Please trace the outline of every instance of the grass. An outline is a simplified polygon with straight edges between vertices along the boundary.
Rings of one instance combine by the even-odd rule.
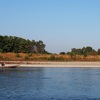
[[[86,56],[87,57],[80,55],[75,55],[73,56],[69,55],[65,54],[67,55],[55,54],[34,54],[30,53],[32,54],[20,53],[0,53],[0,60],[7,61],[27,61],[25,60],[34,61],[100,61],[100,55],[93,55],[95,56],[90,55]]]

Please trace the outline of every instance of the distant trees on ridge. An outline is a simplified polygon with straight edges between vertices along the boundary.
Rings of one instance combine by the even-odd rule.
[[[45,43],[44,45],[43,41],[39,40],[41,41],[29,40],[27,39],[26,41],[26,39],[14,36],[1,36],[0,34],[0,52],[6,53],[7,52],[22,53],[46,53],[45,47]]]
[[[38,41],[26,39],[20,37],[12,36],[6,36],[6,35],[4,36],[0,35],[0,52],[3,53],[11,52],[16,53],[41,53],[52,54],[50,53],[45,50],[45,46],[47,46],[43,43],[44,42],[40,40]],[[97,50],[97,51],[92,48],[93,47],[88,46],[87,47],[79,48],[73,48],[72,47],[71,52],[66,52],[68,53],[64,52],[60,52],[59,54],[63,55],[68,54],[72,56],[75,55],[85,55],[83,56],[92,55],[100,55],[100,49]]]
[[[100,55],[100,49],[97,50],[97,51],[92,48],[93,47],[88,46],[87,47],[79,48],[72,48],[71,51],[72,52],[68,52],[66,53],[72,55],[85,55],[83,56],[92,55]],[[60,54],[66,54],[65,52],[60,52]]]

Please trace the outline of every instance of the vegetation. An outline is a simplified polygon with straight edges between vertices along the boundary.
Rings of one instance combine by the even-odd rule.
[[[72,48],[71,52],[66,53],[72,55],[85,55],[83,56],[92,55],[96,55],[100,53],[100,49],[97,50],[99,51],[95,51],[92,47],[88,46],[86,47],[81,48],[83,49],[79,48],[81,49]]]
[[[97,50],[97,51],[93,49],[93,48],[89,46],[81,48],[72,48],[71,52],[61,52],[58,54],[52,54],[45,50],[45,44],[40,40],[41,41],[30,40],[26,39],[28,40],[19,37],[13,36],[1,36],[0,34],[0,60],[2,60],[7,61],[5,60],[12,61],[10,60],[15,61],[21,61],[25,60],[34,61],[100,61],[100,49]]]
[[[73,55],[67,54],[63,55],[55,54],[32,54],[30,57],[29,54],[25,53],[16,53],[18,54],[14,53],[1,53],[0,56],[0,60],[3,61],[66,61],[64,62],[69,61],[100,61],[100,55],[86,55],[88,56],[80,55]]]
[[[0,52],[5,53],[9,52],[18,53],[45,53],[46,52],[45,49],[45,45],[41,40],[39,41],[31,40],[33,41],[26,39],[28,40],[19,37],[13,36],[1,36],[0,34]]]

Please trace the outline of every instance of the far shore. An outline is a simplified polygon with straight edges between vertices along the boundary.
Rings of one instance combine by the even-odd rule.
[[[74,68],[81,67],[87,67],[85,68],[92,67],[100,67],[100,62],[45,62],[35,61],[37,62],[33,61],[6,61],[5,64],[5,66],[18,65],[20,66],[18,67],[76,67]],[[0,66],[1,68],[1,64]]]

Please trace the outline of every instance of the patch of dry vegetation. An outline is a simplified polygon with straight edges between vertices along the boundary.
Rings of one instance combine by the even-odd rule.
[[[29,54],[25,53],[0,53],[0,60],[3,61],[100,61],[100,56],[98,55],[89,55],[85,57],[86,56],[80,55],[72,55],[74,56],[70,55],[66,54],[67,55],[53,54],[37,54],[27,53]]]

